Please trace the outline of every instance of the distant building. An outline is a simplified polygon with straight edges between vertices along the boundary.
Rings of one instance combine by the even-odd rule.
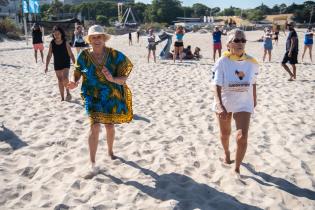
[[[5,6],[0,6],[0,18],[10,17],[14,19],[16,16],[17,11],[18,13],[20,0],[9,0],[9,4]]]

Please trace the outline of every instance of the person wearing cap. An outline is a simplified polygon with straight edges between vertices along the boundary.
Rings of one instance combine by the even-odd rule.
[[[96,154],[100,129],[100,124],[104,124],[105,126],[107,136],[108,154],[111,159],[115,159],[113,150],[113,146],[115,135],[115,124],[125,123],[129,122],[133,119],[132,102],[132,97],[131,92],[126,83],[127,78],[132,70],[133,65],[129,59],[122,53],[110,47],[106,46],[106,42],[110,39],[110,35],[104,32],[104,28],[98,25],[94,25],[89,28],[85,41],[90,44],[92,48],[89,49],[85,49],[78,55],[73,76],[73,80],[68,83],[67,88],[72,89],[76,88],[79,84],[80,78],[82,78],[81,93],[84,102],[84,106],[90,120],[90,130],[88,139],[90,154],[90,160],[92,164],[92,172],[94,173],[97,169],[95,165],[96,161]]]
[[[273,48],[272,41],[272,33],[270,29],[271,28],[265,28],[265,32],[262,38],[263,39],[264,53],[263,58],[263,62],[265,62],[266,55],[268,52],[268,59],[270,63],[271,61],[271,52]]]
[[[234,162],[230,159],[229,140],[231,133],[231,121],[233,116],[236,127],[236,136],[237,148],[235,158],[235,171],[238,176],[240,173],[240,166],[245,155],[247,146],[249,125],[250,125],[250,118],[257,104],[256,83],[256,78],[258,74],[259,66],[256,60],[245,52],[246,39],[244,31],[238,29],[234,29],[229,33],[228,38],[227,47],[229,51],[223,53],[222,57],[218,59],[213,68],[214,101],[212,109],[216,113],[216,117],[218,121],[220,132],[220,138],[225,154],[224,161],[226,164],[230,164]]]
[[[312,61],[312,54],[313,38],[313,34],[312,27],[309,27],[306,32],[304,38],[304,50],[302,56],[302,61],[304,60],[304,56],[308,48],[309,52],[311,63]]]
[[[148,47],[147,45],[148,51],[148,53],[147,60],[149,64],[150,54],[151,56],[151,50],[153,55],[154,61],[156,64],[156,47],[155,36],[153,32],[153,29],[151,29],[149,30],[148,41]]]
[[[213,42],[213,60],[215,61],[216,56],[216,52],[217,50],[220,58],[221,56],[221,52],[222,48],[221,37],[222,35],[226,35],[226,33],[224,33],[224,32],[220,30],[218,26],[216,26],[215,25],[214,30],[212,34]]]
[[[297,58],[298,56],[298,37],[296,32],[294,28],[294,22],[291,22],[286,26],[289,31],[289,33],[286,42],[286,51],[284,57],[282,61],[282,67],[288,72],[290,76],[289,81],[294,81],[292,80],[296,79],[296,68],[295,64],[299,63],[298,62]],[[286,64],[288,61],[292,67],[292,72]]]
[[[42,36],[43,38],[42,30],[39,24],[35,22],[32,28],[32,38],[34,53],[34,55],[36,63],[37,63],[37,54],[38,50],[40,51],[41,59],[44,64],[44,53],[43,55],[44,48],[43,41]]]

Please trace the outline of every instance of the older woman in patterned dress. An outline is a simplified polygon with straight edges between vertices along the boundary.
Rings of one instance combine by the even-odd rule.
[[[70,81],[67,86],[69,89],[73,89],[77,87],[82,76],[81,96],[84,101],[85,109],[90,119],[90,131],[88,140],[90,152],[90,158],[92,165],[92,170],[95,171],[95,159],[98,143],[100,128],[100,124],[104,124],[106,129],[107,137],[108,153],[111,158],[115,159],[113,151],[113,145],[115,134],[114,124],[130,122],[133,118],[132,107],[132,97],[131,92],[126,84],[126,81],[131,71],[133,66],[129,59],[122,53],[114,49],[107,47],[104,43],[111,37],[105,33],[103,28],[98,25],[89,27],[88,34],[85,38],[86,42],[90,44],[93,48],[84,50],[79,54],[76,62],[73,81]]]

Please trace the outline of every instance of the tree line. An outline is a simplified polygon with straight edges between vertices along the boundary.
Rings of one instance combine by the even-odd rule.
[[[240,16],[245,19],[252,21],[259,21],[264,19],[266,15],[271,15],[287,13],[294,13],[293,19],[300,23],[308,23],[311,19],[311,23],[315,22],[315,1],[306,1],[301,4],[292,3],[291,5],[282,4],[269,7],[263,4],[253,9],[243,9],[231,6],[222,10],[218,7],[211,8],[205,5],[198,3],[192,5],[191,7],[183,6],[179,0],[152,0],[151,4],[137,3],[124,4],[124,8],[131,7],[138,22],[143,23],[156,22],[170,24],[174,21],[176,17],[188,17],[197,18],[205,16]],[[54,0],[52,4],[42,6],[40,15],[41,19],[46,20],[68,13],[77,14],[81,13],[82,17],[86,20],[92,20],[105,25],[109,25],[117,19],[117,1],[105,0],[92,0],[76,5],[64,5],[57,0]]]

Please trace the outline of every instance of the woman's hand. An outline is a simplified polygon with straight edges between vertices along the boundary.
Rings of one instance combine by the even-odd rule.
[[[103,67],[102,69],[102,73],[103,73],[107,80],[114,83],[115,79],[114,78],[106,67]]]
[[[78,82],[70,81],[70,83],[69,81],[67,85],[66,83],[66,88],[71,90],[76,88],[78,86]]]
[[[225,120],[227,119],[228,114],[224,106],[222,105],[224,104],[217,104],[219,117],[220,119]]]

